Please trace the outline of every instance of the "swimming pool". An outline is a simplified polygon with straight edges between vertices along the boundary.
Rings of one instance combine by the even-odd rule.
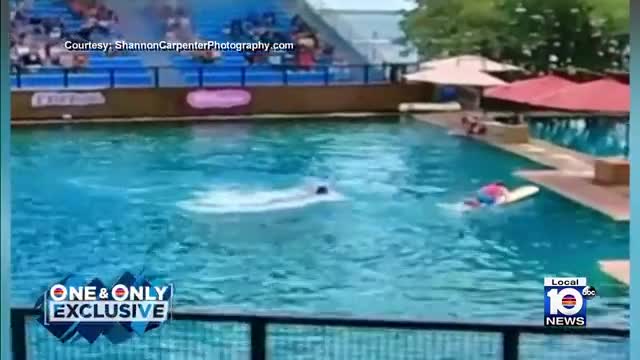
[[[248,123],[183,126],[164,125],[14,129],[12,143],[13,211],[13,301],[17,304],[32,304],[42,289],[72,272],[109,279],[126,270],[143,271],[157,282],[175,283],[177,306],[205,306],[220,310],[264,310],[437,319],[488,320],[542,323],[542,276],[587,276],[601,294],[588,308],[591,325],[626,326],[628,317],[628,292],[600,274],[595,261],[602,258],[628,258],[628,225],[615,223],[594,212],[543,190],[533,199],[501,209],[462,214],[456,205],[482,184],[499,178],[514,186],[523,182],[511,175],[514,170],[536,168],[534,164],[468,139],[449,137],[446,132],[423,123],[381,117],[367,122],[327,121]],[[336,192],[322,201],[298,199],[301,190],[320,182],[328,182]]]
[[[533,119],[529,120],[530,131],[533,136],[575,150],[596,156],[628,156],[628,121],[623,121],[606,118],[581,118],[569,119],[554,118],[552,119]]]

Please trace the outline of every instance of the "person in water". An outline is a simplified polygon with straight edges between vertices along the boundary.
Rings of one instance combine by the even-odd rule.
[[[321,185],[319,186],[317,186],[315,192],[316,195],[324,195],[328,194],[329,190],[327,186]]]
[[[507,197],[509,195],[509,191],[506,186],[502,182],[498,181],[487,185],[483,187],[478,191],[476,195],[476,199],[480,204],[485,205],[492,205],[500,203],[504,201]]]

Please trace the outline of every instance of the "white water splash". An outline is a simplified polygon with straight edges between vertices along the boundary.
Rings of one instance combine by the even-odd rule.
[[[458,202],[454,203],[437,203],[436,206],[454,214],[462,214],[467,212],[471,210],[472,208],[468,205],[462,202]]]
[[[257,190],[253,191],[225,190],[213,190],[202,192],[194,192],[194,197],[188,200],[179,202],[177,206],[185,210],[197,213],[215,213],[219,214],[230,213],[252,213],[301,208],[323,202],[334,202],[346,200],[344,196],[336,192],[331,191],[325,195],[315,195],[313,187],[304,186],[287,189],[273,190]]]

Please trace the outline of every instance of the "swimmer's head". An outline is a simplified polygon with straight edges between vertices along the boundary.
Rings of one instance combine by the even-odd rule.
[[[315,194],[320,195],[324,195],[328,194],[329,191],[327,186],[321,185],[319,186],[317,186],[316,189]]]

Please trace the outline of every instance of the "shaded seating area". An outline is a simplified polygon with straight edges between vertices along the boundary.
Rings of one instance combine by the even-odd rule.
[[[79,37],[92,35],[94,27],[103,26],[95,34],[101,39],[107,40],[112,36],[117,36],[112,30],[106,18],[101,18],[100,10],[113,16],[113,12],[98,2],[87,2],[84,8],[87,12],[77,12],[80,1],[34,0],[29,3],[12,1],[12,35],[13,47],[22,49],[12,49],[16,53],[12,61],[11,84],[13,88],[35,89],[68,87],[87,88],[126,87],[145,87],[154,85],[153,70],[145,68],[141,58],[135,54],[128,53],[106,54],[100,51],[80,52],[69,52],[60,45],[68,40],[82,41]],[[22,61],[18,62],[21,51],[31,52],[29,57],[37,58],[36,66],[25,67]],[[56,37],[49,38],[41,36],[42,28],[47,28],[49,23],[55,24]],[[57,57],[53,57],[54,47]],[[92,6],[99,10],[94,12]],[[73,4],[76,11],[72,10]]]

